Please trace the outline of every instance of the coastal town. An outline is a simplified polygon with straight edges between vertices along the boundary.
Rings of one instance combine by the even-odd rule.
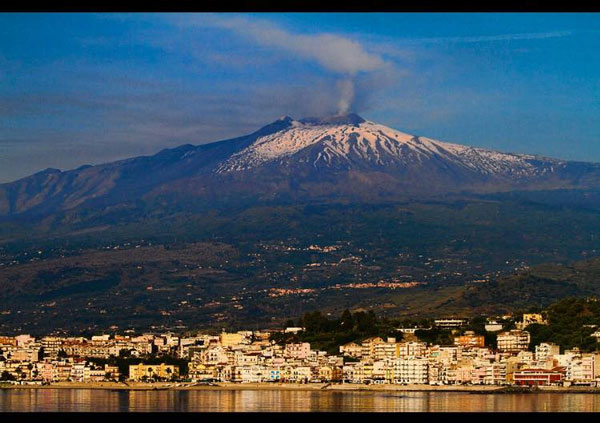
[[[540,313],[523,314],[515,328],[504,330],[502,324],[490,319],[484,329],[496,337],[495,347],[485,345],[486,336],[462,330],[468,319],[451,318],[434,320],[434,326],[454,333],[452,345],[437,345],[421,341],[415,335],[421,328],[398,328],[398,337],[373,337],[340,345],[338,355],[313,349],[309,342],[279,343],[272,338],[274,334],[296,334],[304,331],[302,327],[253,331],[224,332],[217,334],[178,335],[173,333],[121,334],[102,334],[89,337],[46,336],[38,338],[25,334],[14,336],[0,336],[0,383],[6,386],[50,386],[58,384],[88,384],[101,383],[149,385],[168,382],[180,386],[195,386],[228,384],[330,384],[444,386],[581,386],[596,387],[600,381],[600,352],[583,352],[576,348],[564,350],[554,343],[542,343],[532,346],[528,325],[546,323]]]

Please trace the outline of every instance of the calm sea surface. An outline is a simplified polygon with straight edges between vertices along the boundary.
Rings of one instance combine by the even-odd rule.
[[[535,411],[600,411],[600,394],[554,394],[550,393],[530,394],[479,394],[444,392],[329,392],[266,390],[178,391],[116,391],[81,389],[0,389],[0,411],[23,412],[33,411],[52,412],[88,411],[103,412],[134,411],[249,412],[337,411],[386,412],[414,412],[431,411],[435,412]]]

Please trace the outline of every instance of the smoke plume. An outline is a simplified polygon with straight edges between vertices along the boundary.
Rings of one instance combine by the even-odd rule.
[[[338,82],[338,86],[340,97],[338,104],[338,114],[341,115],[348,113],[352,104],[354,97],[354,83],[352,79],[348,78]]]
[[[288,30],[284,29],[268,20],[239,16],[206,15],[200,17],[196,16],[187,19],[179,24],[217,27],[233,31],[258,44],[287,52],[294,57],[312,61],[336,75],[340,78],[337,84],[339,95],[337,107],[340,114],[346,113],[352,108],[355,97],[355,84],[360,84],[361,79],[357,76],[374,73],[388,69],[390,64],[384,60],[380,54],[368,51],[360,42],[341,35],[327,33],[313,34],[294,33]]]

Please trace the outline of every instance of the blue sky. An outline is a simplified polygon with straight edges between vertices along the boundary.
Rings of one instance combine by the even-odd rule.
[[[155,152],[185,143],[200,144],[249,133],[283,115],[302,117],[331,114],[347,107],[366,118],[414,134],[442,140],[498,150],[600,162],[600,14],[388,14],[366,13],[324,14],[13,14],[0,14],[0,182],[13,180],[49,167],[67,169]]]

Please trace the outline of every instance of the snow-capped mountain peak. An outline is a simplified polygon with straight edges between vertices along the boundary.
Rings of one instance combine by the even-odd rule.
[[[223,173],[241,171],[289,159],[298,154],[303,154],[303,161],[309,161],[315,168],[332,165],[407,166],[434,160],[445,162],[482,174],[521,175],[528,175],[536,172],[536,167],[528,162],[534,157],[498,152],[456,144],[448,143],[409,134],[366,120],[354,113],[323,118],[309,118],[297,120],[287,117],[283,117],[290,124],[283,129],[258,138],[250,145],[233,155],[217,167],[216,173]]]
[[[567,161],[504,153],[463,145],[448,143],[406,133],[366,120],[354,114],[323,118],[293,119],[287,115],[249,135],[202,145],[186,145],[164,150],[152,156],[142,156],[94,166],[83,166],[69,171],[47,170],[8,184],[0,184],[0,217],[28,213],[39,216],[80,207],[105,207],[133,199],[152,198],[185,198],[192,196],[208,201],[238,202],[240,198],[252,201],[259,199],[319,199],[346,198],[355,201],[403,198],[407,195],[427,197],[451,193],[485,193],[517,190],[600,189],[600,164]]]

